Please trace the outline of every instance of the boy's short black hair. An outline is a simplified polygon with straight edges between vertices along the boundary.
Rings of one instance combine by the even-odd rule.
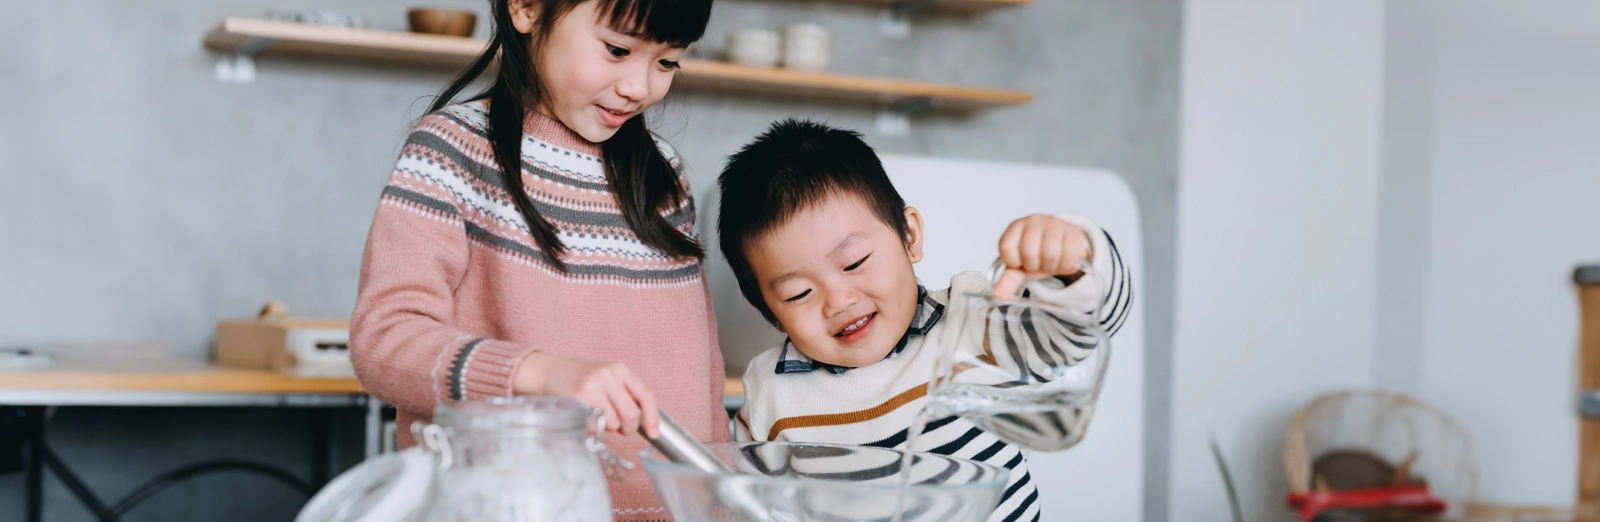
[[[791,118],[774,123],[768,130],[729,158],[718,180],[721,195],[718,225],[722,253],[730,264],[745,298],[772,324],[780,326],[762,296],[760,284],[755,278],[745,248],[808,207],[822,203],[828,196],[847,195],[858,197],[888,226],[904,240],[907,235],[904,201],[890,181],[873,149],[863,141],[859,133],[805,120]]]

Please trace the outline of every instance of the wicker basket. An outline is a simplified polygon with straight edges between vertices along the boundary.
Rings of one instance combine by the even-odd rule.
[[[1550,522],[1571,520],[1571,509],[1560,508],[1496,505],[1477,502],[1478,472],[1475,453],[1467,433],[1447,414],[1408,395],[1389,392],[1358,390],[1326,394],[1315,399],[1297,414],[1288,428],[1283,447],[1284,470],[1291,493],[1303,493],[1314,489],[1313,462],[1321,455],[1340,450],[1360,450],[1397,465],[1409,461],[1410,476],[1427,482],[1430,492],[1449,504],[1444,519],[1480,522]]]

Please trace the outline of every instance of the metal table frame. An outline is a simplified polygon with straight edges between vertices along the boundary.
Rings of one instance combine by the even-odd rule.
[[[177,391],[113,391],[62,389],[0,389],[0,413],[21,419],[25,482],[25,522],[42,521],[43,477],[46,467],[91,511],[104,520],[113,508],[100,500],[66,464],[46,444],[44,432],[49,412],[57,407],[89,406],[108,407],[228,407],[365,408],[364,457],[371,458],[382,451],[384,402],[362,393],[256,393]],[[314,422],[313,457],[317,464],[313,469],[312,489],[319,488],[330,479],[326,417],[319,414]],[[269,469],[260,469],[269,474],[275,473]]]

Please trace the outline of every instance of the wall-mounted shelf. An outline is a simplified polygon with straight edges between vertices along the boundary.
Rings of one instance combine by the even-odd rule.
[[[1021,6],[1032,4],[1034,0],[825,0],[830,2],[873,5],[889,7],[908,12],[915,12],[925,10],[963,14],[975,14],[1001,8]]]
[[[936,84],[886,78],[864,77],[804,72],[778,68],[756,68],[718,61],[687,60],[682,63],[682,73],[674,82],[679,85],[699,88],[789,96],[798,96],[877,105],[911,111],[929,109],[967,112],[1030,102],[1033,96],[1027,92]]]
[[[204,43],[207,48],[224,53],[301,55],[449,67],[463,66],[482,52],[488,42],[468,38],[349,28],[235,17],[229,17],[205,36]]]
[[[677,84],[686,87],[789,96],[797,96],[882,106],[909,112],[926,109],[963,112],[1030,102],[1033,97],[1028,92],[937,84],[895,79],[849,76],[778,69],[755,68],[708,60],[684,60]],[[464,38],[348,28],[230,17],[205,36],[205,47],[222,53],[291,55],[379,61],[406,64],[461,67],[480,54],[486,45],[486,41]],[[964,2],[1010,2],[1023,0],[944,0]]]

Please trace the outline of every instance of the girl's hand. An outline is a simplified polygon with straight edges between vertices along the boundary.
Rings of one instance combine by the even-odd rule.
[[[994,295],[998,297],[1014,297],[1024,282],[1058,276],[1075,276],[1083,273],[1078,261],[1090,259],[1092,246],[1087,233],[1072,224],[1050,215],[1034,214],[1017,220],[1010,224],[999,240],[999,259],[1006,266],[1005,271],[995,286]]]
[[[523,359],[516,370],[513,383],[514,393],[521,395],[553,395],[575,399],[603,412],[607,430],[626,435],[637,433],[642,427],[647,437],[653,439],[659,437],[659,411],[656,398],[644,383],[623,363],[566,357],[542,352],[533,352]]]

